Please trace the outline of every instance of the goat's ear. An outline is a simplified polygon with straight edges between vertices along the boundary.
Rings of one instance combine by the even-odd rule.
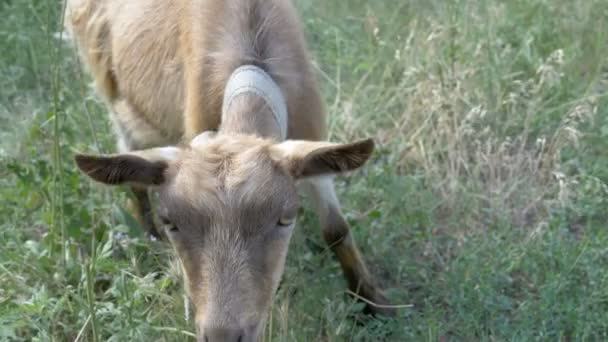
[[[128,184],[142,187],[157,186],[163,184],[166,180],[166,171],[171,161],[176,159],[180,153],[180,149],[173,147],[164,147],[113,155],[93,155],[79,154],[75,155],[75,161],[77,165],[83,172],[96,181],[110,185]]]
[[[371,155],[374,149],[374,143],[372,139],[365,139],[353,143],[343,144],[324,142],[300,141],[288,141],[272,146],[272,155],[274,159],[279,161],[296,179],[323,175],[340,173],[350,171],[361,167],[368,159]]]

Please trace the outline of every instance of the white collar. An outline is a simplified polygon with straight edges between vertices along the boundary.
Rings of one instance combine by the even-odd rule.
[[[225,88],[223,101],[222,116],[226,115],[229,108],[235,98],[243,94],[252,93],[263,98],[270,109],[276,122],[279,127],[282,141],[287,138],[287,108],[285,99],[281,90],[271,76],[262,69],[253,65],[243,65],[235,70],[231,75]]]

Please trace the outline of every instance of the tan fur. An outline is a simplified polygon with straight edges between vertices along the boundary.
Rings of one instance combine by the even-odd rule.
[[[299,21],[289,0],[68,0],[66,18],[67,27],[109,110],[117,132],[121,154],[110,156],[77,156],[78,166],[93,179],[109,184],[129,184],[135,187],[135,210],[150,233],[160,236],[153,221],[147,193],[140,187],[152,187],[159,192],[161,214],[168,235],[182,263],[186,289],[194,304],[199,338],[206,340],[254,341],[258,337],[282,272],[298,203],[295,183],[298,179],[348,171],[362,166],[373,151],[373,142],[369,140],[343,145],[316,141],[324,139],[326,134],[325,113],[312,70]],[[324,236],[341,262],[350,289],[374,301],[384,303],[385,299],[375,286],[354,243],[333,192],[333,182],[311,183],[313,198],[317,203]],[[241,96],[231,105],[224,122],[220,122],[224,87],[233,70],[244,64],[253,64],[265,69],[280,87],[286,101],[288,113],[288,139],[301,139],[278,143],[279,131],[268,108],[256,95]],[[148,148],[189,142],[200,133],[212,129],[220,133],[198,137],[188,146],[154,149]]]
[[[276,80],[286,97],[289,116],[288,139],[322,140],[326,136],[325,114],[304,42],[303,35],[292,4],[286,0],[227,0],[223,1],[185,0],[174,1],[154,0],[123,1],[119,0],[69,0],[66,24],[100,92],[108,102],[119,122],[119,134],[128,135],[141,130],[140,123],[145,122],[147,134],[142,140],[135,138],[125,145],[140,148],[178,143],[182,139],[187,142],[202,131],[219,127],[224,86],[233,70],[245,63],[260,64]],[[253,22],[256,16],[260,16],[259,23]]]

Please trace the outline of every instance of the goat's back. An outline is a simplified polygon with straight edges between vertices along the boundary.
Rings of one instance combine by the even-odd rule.
[[[205,102],[205,113],[201,113],[206,119],[219,123],[224,88],[232,71],[242,64],[255,64],[266,70],[280,86],[286,99],[289,115],[289,138],[318,140],[325,137],[325,114],[314,78],[301,27],[293,6],[288,0],[137,0],[125,1],[69,0],[66,21],[85,63],[91,72],[97,87],[120,122],[144,122],[150,130],[156,130],[158,134],[144,145],[178,142],[184,131],[183,117],[186,96],[185,65],[190,62],[202,68],[201,94]]]

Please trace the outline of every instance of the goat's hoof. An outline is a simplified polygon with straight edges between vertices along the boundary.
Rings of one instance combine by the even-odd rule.
[[[163,240],[163,236],[156,227],[156,225],[153,220],[146,222],[147,220],[140,222],[140,223],[143,229],[146,234],[151,240],[156,241]]]
[[[141,211],[140,207],[136,201],[128,198],[127,203],[127,208],[131,214],[136,220],[146,235],[148,237],[153,240],[162,240],[162,235],[160,234],[156,224],[154,221],[153,216],[151,212],[144,214]]]
[[[363,312],[374,316],[379,315],[381,316],[392,317],[396,315],[396,309],[390,305],[389,301],[380,290],[376,289],[374,295],[369,298],[370,302],[373,302],[373,304],[367,302]]]

